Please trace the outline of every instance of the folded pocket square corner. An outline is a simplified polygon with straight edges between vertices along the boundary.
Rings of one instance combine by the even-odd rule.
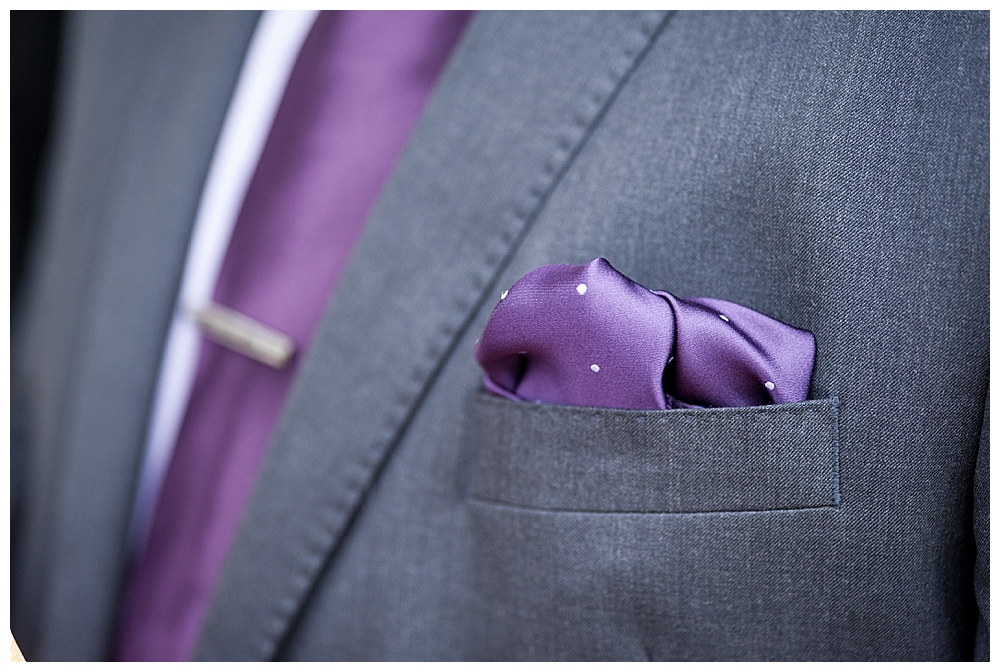
[[[712,298],[679,298],[667,292],[649,290],[618,272],[606,259],[599,258],[585,265],[552,264],[531,271],[505,292],[490,317],[474,353],[484,372],[484,384],[489,392],[512,399],[532,402],[632,409],[653,409],[750,406],[796,402],[806,400],[815,357],[815,339],[810,332],[790,326],[739,304]]]

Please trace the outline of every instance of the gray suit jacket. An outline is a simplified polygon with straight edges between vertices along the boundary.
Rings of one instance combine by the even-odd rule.
[[[210,659],[958,659],[988,656],[988,79],[988,16],[984,14],[559,13],[479,15],[469,27],[370,220],[295,384],[213,602],[195,655]],[[125,568],[124,541],[156,373],[200,189],[256,16],[240,14],[100,14],[74,16],[44,221],[27,309],[15,326],[12,437],[26,464],[15,507],[13,628],[31,659],[90,659],[108,655]],[[585,263],[600,255],[646,287],[736,301],[816,334],[818,355],[808,403],[755,408],[633,412],[521,404],[483,395],[472,347],[500,293],[524,273],[547,262]]]

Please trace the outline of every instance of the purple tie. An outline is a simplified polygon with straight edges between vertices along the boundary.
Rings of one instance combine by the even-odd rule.
[[[712,298],[678,298],[666,292],[648,290],[618,272],[601,257],[586,265],[547,265],[528,273],[504,294],[489,319],[476,349],[476,358],[485,371],[484,382],[487,390],[510,399],[546,403],[629,409],[652,409],[749,406],[802,401],[807,398],[816,347],[812,333],[790,326],[738,304]]]
[[[276,370],[206,340],[202,344],[194,386],[154,517],[148,546],[131,574],[122,607],[117,653],[119,660],[183,660],[189,657],[294,374],[368,215],[420,115],[433,85],[470,15],[460,12],[324,12],[319,16],[301,50],[246,197],[218,279],[214,300],[292,337],[297,353],[285,368]]]

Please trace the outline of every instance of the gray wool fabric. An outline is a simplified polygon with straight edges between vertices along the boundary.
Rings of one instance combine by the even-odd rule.
[[[989,38],[987,13],[483,13],[470,24],[370,220],[297,378],[203,628],[195,658],[233,660],[706,660],[956,660],[989,658],[988,258],[989,236]],[[96,659],[108,653],[124,571],[124,537],[153,386],[198,193],[256,15],[86,14],[75,18],[44,226],[26,311],[15,326],[13,396],[26,405],[17,445],[27,463],[14,547],[12,628],[29,659]],[[817,358],[808,402],[759,408],[633,411],[524,404],[484,395],[472,348],[500,294],[525,273],[547,263],[583,264],[600,255],[643,286],[737,302],[815,334]]]
[[[29,660],[98,659],[106,655],[123,577],[126,535],[141,462],[145,430],[193,220],[214,147],[257,16],[209,13],[75,13],[69,17],[49,175],[24,316],[12,324],[12,397],[22,403],[11,415],[26,440],[11,446],[26,464],[21,502],[11,503],[19,536],[12,539],[11,625]]]

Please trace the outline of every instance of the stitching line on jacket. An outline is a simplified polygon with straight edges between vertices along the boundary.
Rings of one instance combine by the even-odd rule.
[[[748,509],[697,511],[659,511],[603,510],[572,509],[566,508],[526,506],[487,498],[479,495],[475,495],[470,498],[470,502],[528,512],[549,513],[562,513],[581,514],[594,516],[613,515],[662,516],[700,516],[720,514],[732,515],[737,514],[760,514],[780,512],[791,512],[824,510],[828,509],[837,510],[837,506],[832,504],[812,506],[766,509]]]
[[[785,416],[828,415],[833,417],[840,401],[836,398],[799,402],[796,408],[782,408],[785,404],[759,407],[708,408],[695,410],[683,409],[655,410],[639,410],[577,407],[512,401],[481,392],[479,396],[479,402],[499,408],[500,412],[513,414],[524,413],[532,415],[564,416],[574,416],[583,421],[600,421],[608,419],[652,421],[658,423],[718,421],[719,418],[748,418]]]
[[[840,402],[839,397],[833,397],[833,404],[831,408],[831,438],[833,450],[833,467],[834,489],[833,493],[834,503],[838,509],[841,505],[842,500],[841,493],[840,456],[839,427],[839,412]]]

